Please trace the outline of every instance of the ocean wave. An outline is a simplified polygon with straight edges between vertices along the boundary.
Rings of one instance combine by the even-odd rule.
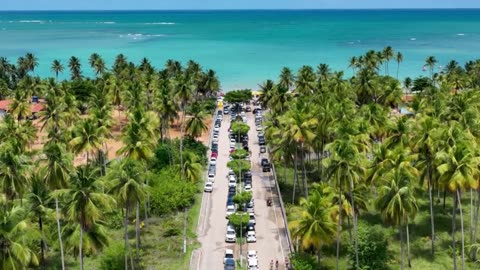
[[[414,38],[409,39],[412,41],[416,41],[418,39]]]
[[[465,36],[465,34],[463,33],[458,33],[457,36]]]
[[[96,22],[96,24],[116,24],[116,22],[111,21],[108,21],[104,22]]]
[[[127,34],[119,35],[120,38],[127,38],[135,40],[139,40],[154,37],[163,37],[167,35],[159,34],[149,34],[133,33],[129,33]]]
[[[17,21],[7,21],[10,23],[45,23],[45,21],[41,20],[21,20]]]
[[[154,22],[150,23],[144,23],[147,25],[174,25],[177,23],[173,22]]]

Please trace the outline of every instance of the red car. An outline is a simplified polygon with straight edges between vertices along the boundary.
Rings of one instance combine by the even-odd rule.
[[[218,156],[218,152],[212,152],[211,155],[211,159],[213,157],[217,158]]]

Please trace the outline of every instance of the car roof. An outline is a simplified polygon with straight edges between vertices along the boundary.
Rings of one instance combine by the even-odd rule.
[[[257,255],[257,251],[255,250],[248,250],[247,254],[250,255]]]
[[[225,249],[225,254],[232,254],[233,256],[233,250],[231,249]]]

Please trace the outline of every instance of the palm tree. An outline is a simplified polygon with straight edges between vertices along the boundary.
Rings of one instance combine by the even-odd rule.
[[[397,62],[397,77],[396,75],[397,81],[399,76],[399,71],[400,65],[403,61],[403,54],[400,52],[398,52],[395,58],[395,59]]]
[[[44,158],[40,159],[40,164],[44,164],[42,175],[44,175],[44,180],[47,187],[51,190],[59,190],[68,187],[69,174],[73,169],[73,157],[66,150],[66,146],[61,143],[56,142],[52,143],[48,143],[43,147]],[[61,256],[62,270],[65,270],[65,265],[63,245],[61,234],[60,214],[59,207],[59,201],[57,196],[54,196],[55,202],[56,217],[58,234]]]
[[[5,205],[0,206],[0,216],[2,217],[0,220],[0,241],[1,245],[0,254],[0,268],[4,270],[17,270],[30,269],[30,267],[38,265],[38,260],[35,252],[28,247],[25,243],[25,239],[37,237],[36,230],[29,225],[27,212],[23,207],[15,206],[11,209]]]
[[[363,178],[365,173],[362,156],[359,151],[358,143],[347,138],[345,139],[338,139],[326,146],[326,149],[332,153],[324,162],[326,166],[326,173],[327,179],[338,189],[338,198],[341,198],[342,195],[345,188],[349,190],[349,196],[351,200],[351,205],[352,209],[355,209],[355,204],[353,198],[353,191],[355,188],[355,184],[360,182]],[[338,263],[340,243],[340,234],[342,218],[341,219],[342,207],[342,200],[339,199],[339,215],[337,227],[337,270],[338,268]],[[354,237],[356,263],[356,267],[359,268],[357,235],[356,228],[357,213],[354,211],[353,215]]]
[[[290,90],[293,86],[295,81],[295,77],[293,74],[291,69],[287,67],[283,67],[280,74],[279,79],[279,85],[288,90]]]
[[[71,74],[71,79],[74,80],[79,80],[81,77],[81,65],[80,61],[77,57],[73,56],[69,59],[69,61],[68,66],[70,70]]]
[[[189,115],[185,125],[185,130],[187,134],[194,138],[197,138],[201,136],[204,131],[208,130],[208,128],[206,124],[205,123],[207,115],[204,111],[202,107],[199,103],[195,103],[191,105],[190,110],[188,113]]]
[[[157,113],[158,117],[160,120],[160,137],[162,140],[166,137],[169,125],[169,123],[174,121],[178,116],[178,105],[172,96],[171,92],[171,86],[168,80],[161,79],[159,83],[159,87],[155,93],[154,109]]]
[[[308,66],[303,66],[299,69],[296,81],[296,90],[295,88],[296,93],[300,94],[304,96],[310,96],[313,92],[315,89],[315,85],[316,77],[312,67]]]
[[[111,187],[110,192],[116,196],[118,205],[125,209],[124,223],[125,229],[125,269],[128,269],[128,256],[130,252],[130,247],[128,241],[128,221],[129,211],[135,204],[139,209],[140,202],[144,199],[145,193],[143,183],[143,176],[144,166],[139,162],[128,158],[121,161],[115,161],[112,166],[107,175],[107,179],[111,182]],[[139,260],[139,254],[138,241],[137,244],[137,263]],[[134,269],[133,260],[130,258],[131,269]],[[137,221],[139,218],[138,213],[137,215]]]
[[[391,46],[386,46],[388,47],[385,47],[382,53],[383,58],[385,59],[386,69],[386,75],[389,75],[389,69],[388,64],[390,60],[391,59],[395,56],[394,52]]]
[[[190,182],[198,182],[202,177],[202,173],[203,167],[199,158],[195,153],[189,151],[185,151],[184,155],[184,159],[183,170],[185,175],[185,179]]]
[[[201,76],[201,80],[200,87],[205,95],[209,96],[210,95],[215,95],[220,89],[220,82],[217,75],[215,71],[211,69],[209,69]]]
[[[104,193],[104,183],[99,179],[100,173],[98,169],[93,168],[87,164],[88,165],[79,167],[70,179],[71,184],[69,189],[59,190],[59,195],[66,198],[66,206],[65,204],[67,218],[70,220],[78,223],[80,228],[79,254],[80,260],[80,269],[84,270],[83,255],[83,234],[93,229],[97,222],[101,221],[104,213],[111,211],[115,200],[109,195]]]
[[[434,56],[431,56],[427,57],[425,61],[426,61],[426,65],[429,69],[431,78],[433,81],[434,77],[433,79],[434,72],[433,72],[435,67],[438,62],[436,58]]]
[[[408,220],[414,218],[416,213],[418,210],[418,206],[411,187],[414,176],[398,167],[383,176],[383,182],[379,189],[378,199],[375,204],[376,208],[381,212],[382,219],[388,224],[398,227],[400,235],[400,243],[401,269],[404,270],[403,231],[403,226],[407,226],[407,235],[408,233]]]
[[[36,171],[32,178],[32,183],[30,191],[27,196],[28,208],[31,209],[31,214],[34,218],[38,219],[38,224],[41,235],[40,247],[41,251],[41,255],[42,267],[45,267],[45,250],[48,248],[44,228],[45,219],[50,215],[51,211],[49,207],[48,202],[50,198],[50,193],[45,184],[42,178],[40,171]]]
[[[35,69],[38,65],[38,59],[35,55],[31,53],[27,53],[25,56],[25,63],[27,71],[35,72],[34,71]]]
[[[308,200],[301,197],[299,206],[293,208],[291,214],[292,220],[289,225],[293,237],[301,239],[301,245],[303,249],[315,248],[317,252],[317,259],[320,270],[320,254],[322,245],[330,243],[334,240],[335,228],[335,223],[332,219],[332,213],[331,196],[325,196],[325,194],[321,194],[317,188],[311,192]]]
[[[51,67],[51,71],[55,73],[56,80],[58,81],[58,77],[59,73],[63,73],[64,69],[64,67],[60,60],[57,60],[57,59],[53,61]]]
[[[468,189],[478,189],[478,181],[476,180],[480,175],[478,167],[480,160],[471,149],[472,142],[468,141],[460,141],[455,144],[455,145],[439,153],[437,157],[439,164],[436,168],[440,175],[440,182],[453,193],[452,228],[452,242],[454,269],[457,269],[456,258],[456,247],[455,240],[456,226],[455,228],[456,219],[457,203],[460,210],[461,230],[461,242],[462,270],[465,268],[464,255],[464,251],[465,247],[464,240],[463,211],[462,213],[461,195],[463,190]]]
[[[412,149],[415,154],[417,154],[417,166],[421,174],[420,181],[421,179],[421,185],[426,179],[427,181],[429,198],[431,229],[431,251],[433,256],[435,253],[435,232],[434,225],[433,194],[433,176],[435,168],[434,162],[436,153],[435,134],[438,125],[436,119],[428,116],[422,117],[423,116],[418,116],[414,130],[416,130],[412,143],[413,145]]]
[[[355,68],[358,67],[359,63],[359,59],[355,56],[354,56],[349,59],[349,65],[348,67],[352,69],[353,75],[354,77],[355,75]]]
[[[8,200],[12,201],[18,197],[21,199],[28,188],[30,184],[29,171],[30,167],[29,160],[25,154],[17,148],[15,147],[15,143],[12,138],[10,141],[3,142],[0,146],[0,186],[1,190]]]
[[[79,123],[74,129],[72,133],[72,138],[69,143],[69,145],[74,153],[77,154],[86,153],[86,158],[87,164],[89,161],[89,155],[95,151],[101,148],[103,143],[105,139],[105,135],[109,132],[105,126],[97,126],[95,119],[91,118],[87,118]]]

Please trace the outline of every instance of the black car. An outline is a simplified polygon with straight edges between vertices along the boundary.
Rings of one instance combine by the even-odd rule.
[[[268,159],[264,158],[261,161],[262,171],[265,172],[270,172],[271,168],[271,164],[269,163]]]
[[[248,223],[246,227],[246,231],[248,232],[249,231],[255,231],[255,225],[251,223]]]
[[[266,153],[266,147],[262,145],[261,147],[260,145],[260,153]]]
[[[265,146],[265,143],[266,145],[264,138],[263,140],[259,140],[259,145],[261,146]]]
[[[229,187],[228,193],[229,197],[231,195],[235,195],[236,193],[236,187]]]

